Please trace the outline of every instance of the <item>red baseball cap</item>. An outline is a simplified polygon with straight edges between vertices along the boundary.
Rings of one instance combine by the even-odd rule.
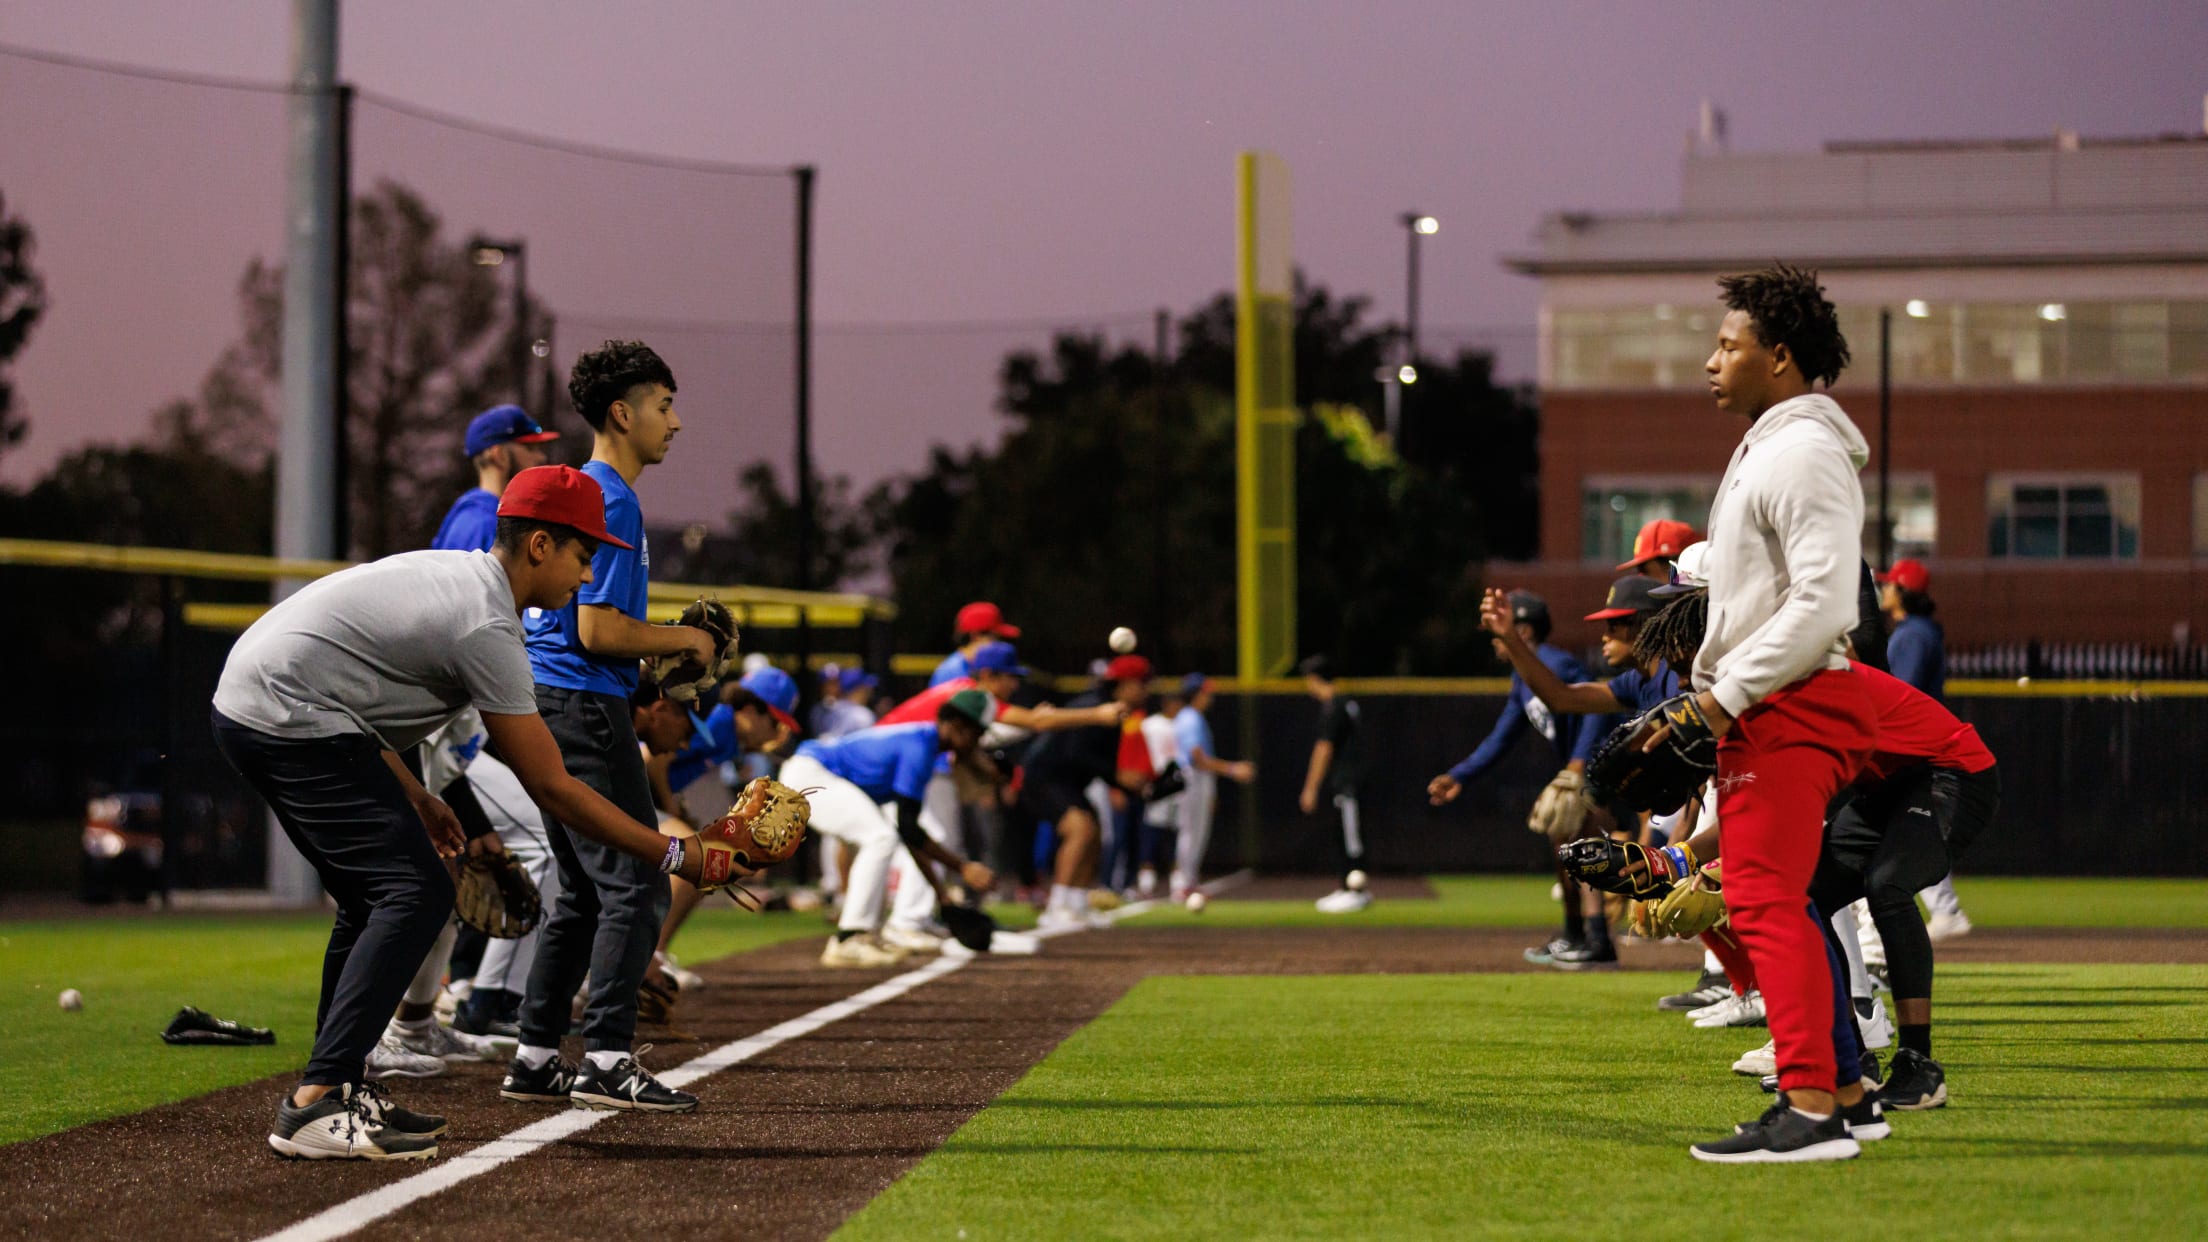
[[[973,602],[959,609],[953,632],[961,634],[992,634],[1009,640],[1019,638],[1022,630],[1005,622],[997,605],[987,602]]]
[[[514,476],[502,494],[497,511],[498,517],[519,517],[567,526],[590,539],[624,549],[633,549],[633,545],[614,536],[606,531],[604,494],[596,480],[574,467],[548,465],[529,468]]]
[[[1111,681],[1137,680],[1147,682],[1152,674],[1152,665],[1148,659],[1139,655],[1129,654],[1119,656],[1110,661],[1105,670],[1104,679]]]
[[[1929,571],[1921,561],[1914,559],[1903,559],[1894,563],[1890,570],[1877,576],[1881,583],[1892,583],[1906,590],[1917,593],[1925,593],[1929,585]]]
[[[1668,519],[1656,519],[1645,524],[1637,534],[1631,559],[1616,566],[1619,571],[1631,570],[1652,559],[1673,559],[1686,547],[1698,541],[1699,537],[1692,526],[1685,522]]]

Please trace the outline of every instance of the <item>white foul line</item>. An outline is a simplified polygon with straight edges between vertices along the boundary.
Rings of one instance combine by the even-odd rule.
[[[471,1151],[443,1160],[435,1167],[337,1205],[272,1234],[263,1242],[319,1242],[340,1238],[408,1206],[525,1155],[575,1135],[612,1116],[614,1112],[576,1109],[548,1116]],[[962,967],[969,959],[940,958],[927,965],[743,1039],[720,1046],[656,1077],[676,1089],[897,997]]]

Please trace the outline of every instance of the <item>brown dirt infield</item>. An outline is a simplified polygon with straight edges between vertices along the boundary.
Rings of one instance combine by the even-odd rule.
[[[1529,970],[1519,952],[1543,934],[1530,931],[1341,928],[1255,930],[1204,928],[1144,930],[1139,925],[1054,940],[1041,957],[982,960],[858,1016],[781,1046],[698,1084],[702,1110],[682,1117],[621,1116],[415,1204],[369,1227],[376,1238],[546,1239],[639,1236],[823,1238],[1147,974],[1402,973]],[[266,1129],[285,1081],[269,1080],[11,1146],[0,1179],[0,1237],[159,1239],[257,1237],[423,1169],[423,1165],[281,1162],[265,1149]],[[723,1042],[765,1029],[879,982],[888,972],[829,972],[814,965],[819,943],[809,939],[741,955],[704,968],[711,986],[683,1000],[682,1023],[700,1041],[660,1045],[646,1062],[668,1068]],[[1943,962],[2063,961],[2208,963],[2208,932],[1983,931],[1940,947]],[[441,1162],[548,1114],[548,1110],[498,1100],[499,1065],[469,1065],[438,1079],[393,1084],[402,1103],[452,1119]],[[1628,968],[1691,970],[1697,952],[1681,945],[1626,947]]]

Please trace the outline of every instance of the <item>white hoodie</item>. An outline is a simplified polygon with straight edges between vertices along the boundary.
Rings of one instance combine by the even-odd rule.
[[[1864,507],[1858,474],[1868,459],[1868,443],[1832,398],[1816,392],[1773,405],[1750,427],[1728,466],[1707,521],[1711,583],[1706,634],[1693,668],[1693,686],[1711,691],[1721,706],[1736,718],[1771,693],[1818,670],[1846,668],[1846,635],[1856,623]]]

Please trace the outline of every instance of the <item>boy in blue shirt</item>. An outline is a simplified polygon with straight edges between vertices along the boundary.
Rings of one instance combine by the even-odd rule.
[[[652,625],[645,620],[649,556],[634,480],[665,457],[681,423],[674,410],[675,379],[665,361],[641,342],[610,342],[576,359],[569,383],[570,398],[594,432],[593,458],[581,469],[603,489],[606,527],[621,543],[602,543],[592,561],[592,576],[566,607],[529,613],[526,638],[539,711],[557,741],[570,774],[607,797],[640,824],[656,831],[658,817],[628,703],[643,658],[684,653],[711,664],[713,637],[694,627]],[[697,1107],[696,1096],[664,1087],[638,1064],[632,1054],[638,988],[649,968],[671,898],[669,882],[659,866],[601,845],[557,821],[550,835],[563,889],[544,926],[519,1017],[520,1045],[500,1093],[507,1099],[637,1111],[688,1112]],[[557,1055],[574,995],[587,974],[592,985],[582,1021],[586,1063],[570,1071]]]

